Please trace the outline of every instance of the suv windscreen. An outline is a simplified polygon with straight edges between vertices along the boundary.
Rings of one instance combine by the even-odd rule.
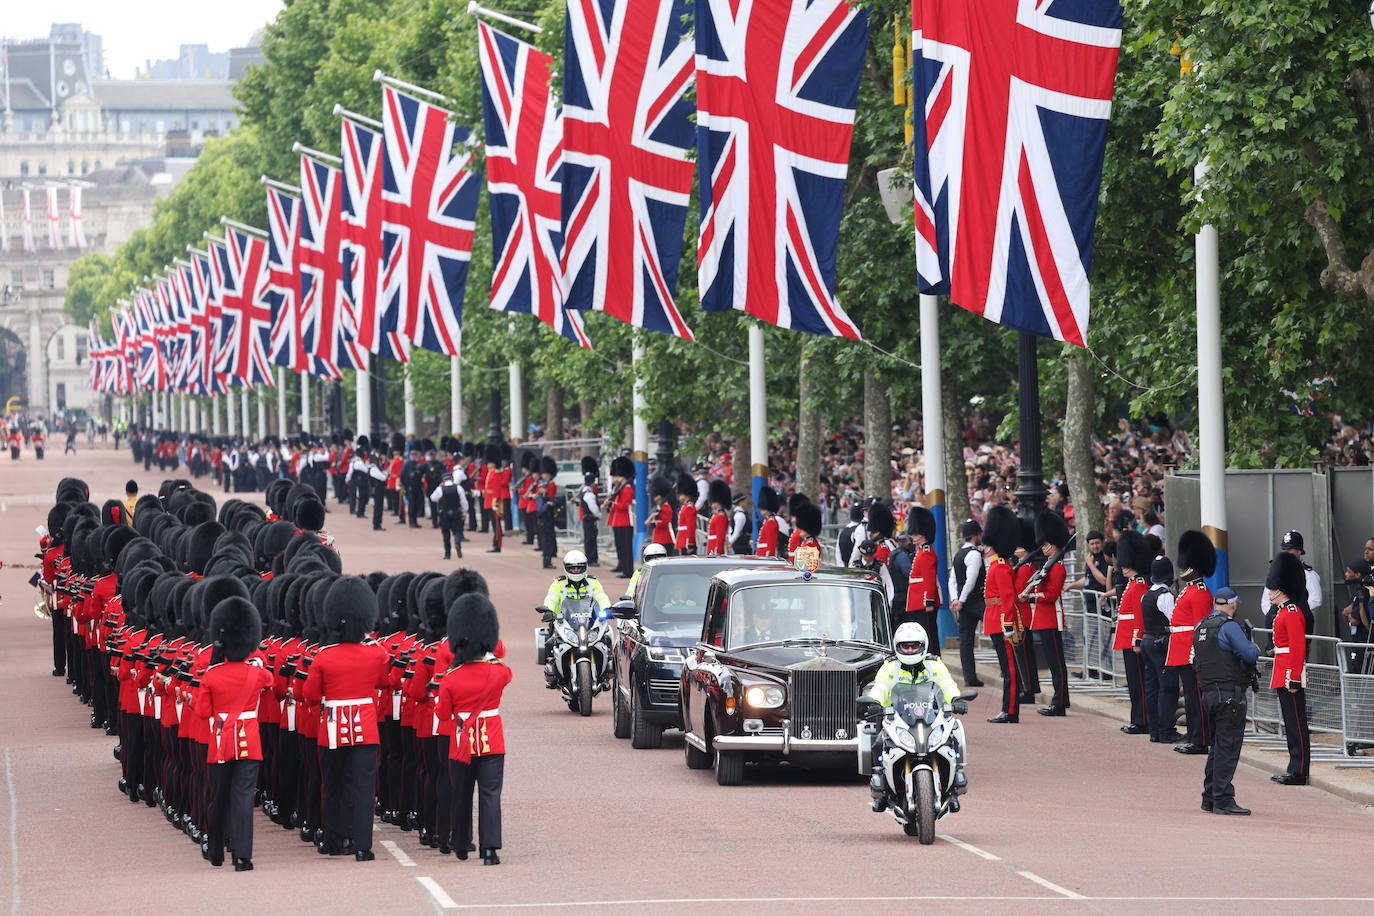
[[[882,594],[877,589],[847,585],[799,582],[795,583],[743,587],[730,595],[726,631],[726,645],[730,648],[760,643],[792,639],[849,640],[885,644],[887,639],[887,612]]]
[[[705,611],[707,592],[713,575],[731,567],[727,565],[694,564],[690,567],[674,568],[665,564],[665,568],[655,569],[649,579],[641,607],[641,620],[644,627],[662,636],[695,638],[700,634]]]

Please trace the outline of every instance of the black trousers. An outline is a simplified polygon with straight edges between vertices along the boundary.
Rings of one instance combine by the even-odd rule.
[[[940,639],[938,622],[939,607],[927,610],[923,609],[916,613],[919,621],[927,632],[929,654],[933,655],[937,658],[941,657],[942,640]]]
[[[1166,648],[1158,644],[1157,638],[1147,634],[1141,640],[1141,656],[1144,663],[1144,697],[1148,714],[1151,737],[1161,737],[1173,732],[1177,706],[1177,682],[1176,673],[1173,682],[1173,697],[1172,704],[1161,699],[1164,689],[1165,668],[1163,662],[1166,656]]]
[[[538,514],[538,527],[539,545],[542,555],[546,560],[554,557],[557,552],[557,545],[553,515],[552,511],[545,511]]]
[[[1001,633],[994,633],[990,637],[999,665],[1002,681],[1002,700],[1001,711],[1012,716],[1019,716],[1019,685],[1017,669],[1018,662],[1015,649],[1007,643],[1006,639]]]
[[[248,859],[252,857],[253,845],[253,798],[257,785],[260,760],[238,760],[210,765],[211,802],[209,816],[209,843],[212,861],[221,861],[226,837],[230,840],[233,857]]]
[[[612,528],[613,537],[617,560],[616,572],[627,576],[633,574],[633,561],[632,552],[634,527],[628,526],[617,526]]]
[[[985,609],[981,602],[969,602],[962,606],[958,614],[958,628],[960,657],[964,683],[968,684],[973,681],[977,680],[975,652],[979,630]]]
[[[1145,696],[1145,673],[1144,652],[1133,649],[1120,650],[1123,669],[1125,673],[1130,704],[1130,722],[1133,727],[1141,729],[1149,729],[1152,718]]]
[[[380,482],[375,482],[371,495],[373,507],[373,513],[372,524],[374,529],[380,529],[383,513],[386,490],[384,485]]]
[[[66,633],[70,626],[67,618],[62,611],[56,608],[50,608],[52,631],[53,671],[60,676],[66,673]]]
[[[350,508],[353,513],[359,517],[364,517],[370,491],[370,479],[364,475],[351,482],[352,490]]]
[[[479,848],[484,849],[500,849],[502,844],[501,796],[504,773],[504,754],[489,754],[475,757],[467,764],[456,761],[449,761],[452,790],[452,849],[466,849],[472,842],[473,791],[477,789]]]
[[[1039,642],[1042,655],[1049,669],[1053,688],[1053,695],[1049,706],[1055,709],[1068,709],[1070,704],[1068,685],[1068,674],[1066,664],[1062,631],[1056,628],[1034,631]]]
[[[1240,685],[1218,685],[1201,689],[1201,704],[1211,728],[1211,742],[1205,768],[1202,803],[1223,807],[1234,802],[1235,793],[1232,781],[1240,759],[1244,735],[1247,704],[1245,688]]]
[[[424,517],[424,500],[422,491],[420,487],[407,487],[405,492],[409,511],[409,522],[412,527],[419,527],[419,520]]]
[[[1309,778],[1310,764],[1310,733],[1308,729],[1308,721],[1305,688],[1300,687],[1290,692],[1287,688],[1281,687],[1275,689],[1283,719],[1285,735],[1289,752],[1288,774],[1305,780]]]
[[[445,559],[450,557],[452,548],[456,547],[459,557],[462,557],[462,516],[456,513],[450,514],[441,512],[438,516],[443,543]]]
[[[598,545],[597,541],[598,533],[598,520],[589,516],[583,518],[581,522],[584,542],[584,551],[590,564],[599,566]]]
[[[1017,656],[1016,662],[1020,677],[1021,690],[1027,698],[1039,693],[1041,689],[1032,631],[1023,629],[1023,639],[1016,651]]]
[[[1208,718],[1203,707],[1200,687],[1195,667],[1189,664],[1178,667],[1179,680],[1186,714],[1186,733],[1188,742],[1199,747],[1206,747],[1209,743],[1209,733]]]
[[[334,749],[322,748],[320,753],[323,779],[323,823],[326,844],[350,842],[355,851],[371,850],[373,843],[373,813],[378,757],[378,745],[359,745]]]

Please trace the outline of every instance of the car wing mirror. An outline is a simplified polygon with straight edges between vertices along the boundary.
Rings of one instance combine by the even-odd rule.
[[[638,611],[633,601],[626,599],[622,599],[611,606],[611,616],[617,619],[627,620],[631,620],[638,617]]]

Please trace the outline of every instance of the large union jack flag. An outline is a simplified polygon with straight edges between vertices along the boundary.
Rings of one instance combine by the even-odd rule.
[[[564,242],[561,264],[566,307],[573,309],[597,309],[633,325],[694,339],[674,303],[692,175],[688,151],[692,143],[691,104],[683,97],[693,75],[692,50],[685,19],[690,7],[687,0],[568,0],[564,75],[562,207]]]
[[[382,257],[382,329],[398,331],[413,345],[449,355],[458,355],[463,299],[473,240],[480,176],[471,170],[472,153],[467,143],[469,131],[452,123],[451,113],[388,85],[383,87]]]
[[[1121,34],[1122,10],[1116,0],[913,0],[913,90],[924,114],[915,123],[915,214],[919,284],[923,292],[948,294],[954,303],[997,323],[1084,346],[1089,318],[1089,279],[1098,195]]]
[[[135,294],[134,307],[137,347],[137,370],[136,375],[138,387],[144,390],[163,391],[166,386],[166,364],[157,338],[158,318],[152,295],[146,290],[140,289]]]
[[[217,369],[226,375],[228,384],[238,388],[274,384],[267,355],[267,345],[273,317],[262,296],[268,282],[267,244],[265,239],[231,226],[226,228],[226,237],[223,247],[226,260],[220,295],[224,333]]]
[[[266,254],[267,280],[260,294],[264,304],[272,315],[267,353],[271,362],[299,373],[308,371],[309,365],[302,342],[302,323],[299,292],[298,252],[301,205],[300,198],[280,187],[268,186],[266,193],[268,232]]]
[[[482,74],[486,167],[494,246],[491,307],[498,310],[532,314],[583,347],[590,347],[580,311],[564,309],[559,260],[562,245],[561,202],[562,122],[550,89],[551,57],[479,21],[478,38]]]
[[[697,27],[698,140],[702,215],[698,255],[698,276],[703,308],[713,311],[739,309],[777,326],[821,334],[858,338],[859,333],[834,296],[835,265],[855,107],[867,40],[867,13],[842,0],[700,0]]]
[[[202,395],[222,395],[226,389],[223,376],[215,371],[217,349],[221,336],[221,308],[213,281],[214,272],[211,261],[212,254],[197,250],[192,253],[192,295],[199,309],[193,318],[193,324],[200,332],[199,351],[194,364],[198,373],[197,390]]]
[[[117,360],[115,366],[115,380],[112,392],[122,394],[132,394],[134,390],[133,382],[136,372],[138,349],[137,335],[133,320],[126,305],[113,313],[112,320]]]
[[[380,284],[379,275],[382,260],[381,201],[381,171],[382,137],[380,133],[344,117],[341,124],[342,177],[341,210],[342,225],[341,256],[345,295],[349,298],[357,327],[357,342],[363,349],[391,359],[405,359],[406,347],[397,330],[383,331],[379,303]]]
[[[340,169],[302,154],[301,161],[301,210],[297,256],[300,272],[300,303],[304,349],[312,361],[311,374],[339,379],[341,369],[354,369],[362,364],[362,354],[356,340],[356,323],[350,300],[344,293],[342,262],[342,239],[343,227],[341,215],[342,179]]]

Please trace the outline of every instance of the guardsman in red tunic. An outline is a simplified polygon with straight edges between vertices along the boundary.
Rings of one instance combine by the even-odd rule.
[[[787,537],[787,544],[785,556],[789,566],[795,563],[795,552],[801,540],[802,536],[797,524],[797,514],[801,506],[810,504],[809,497],[799,492],[795,492],[789,497],[787,511],[787,520],[791,527]]]
[[[1193,665],[1194,633],[1198,624],[1213,613],[1213,596],[1203,579],[1216,571],[1216,550],[1202,531],[1188,530],[1180,536],[1177,553],[1180,569],[1179,579],[1186,583],[1176,598],[1170,622],[1170,639],[1165,662],[1165,666],[1177,666],[1186,712],[1186,743],[1174,745],[1175,752],[1194,755],[1207,753],[1210,741],[1197,672]]]
[[[1305,695],[1306,673],[1306,619],[1302,607],[1307,597],[1305,568],[1296,555],[1281,550],[1271,562],[1265,585],[1269,589],[1271,601],[1279,608],[1273,624],[1274,661],[1270,687],[1275,690],[1284,722],[1284,731],[1289,753],[1287,772],[1272,776],[1271,780],[1283,785],[1307,785],[1310,768],[1310,739]]]
[[[457,598],[448,615],[448,641],[454,665],[441,681],[436,716],[455,723],[455,738],[449,751],[452,788],[451,846],[460,860],[467,859],[472,839],[472,796],[475,787],[478,797],[478,836],[483,865],[499,865],[498,850],[502,847],[501,810],[505,748],[500,706],[504,689],[512,679],[511,669],[499,660],[499,625],[494,607],[484,595],[473,592]]]
[[[633,552],[634,522],[630,511],[634,501],[634,465],[628,457],[621,455],[614,458],[610,467],[612,488],[606,504],[607,523],[611,529],[617,557],[615,574],[619,578],[629,578],[633,573]]]
[[[667,480],[656,478],[651,482],[650,493],[654,505],[649,518],[651,543],[663,545],[671,555],[675,542],[675,533],[673,528],[674,514],[671,502],[673,489]]]
[[[1032,604],[1026,594],[1027,587],[1038,569],[1041,557],[1037,548],[1033,522],[1018,517],[1020,536],[1013,565],[1014,580],[1017,593],[1017,614],[1023,637],[1016,649],[1017,668],[1021,678],[1021,693],[1018,701],[1023,704],[1034,704],[1040,689],[1038,665],[1035,656],[1030,629],[1032,613]]]
[[[333,854],[354,853],[358,862],[374,860],[372,827],[379,740],[375,694],[389,683],[390,659],[383,645],[365,639],[375,626],[377,617],[377,597],[365,580],[353,575],[335,580],[325,598],[324,624],[333,642],[317,651],[304,686],[304,697],[321,708],[321,732],[318,736],[323,782],[323,851]]]
[[[1063,639],[1063,614],[1060,602],[1066,578],[1065,566],[1056,558],[1069,544],[1071,538],[1065,520],[1053,511],[1043,510],[1035,523],[1035,539],[1046,560],[1028,584],[1028,598],[1032,603],[1030,626],[1031,634],[1039,641],[1041,652],[1049,668],[1053,687],[1053,695],[1049,705],[1037,711],[1044,716],[1064,716],[1070,704],[1068,678]]]
[[[511,471],[500,448],[496,446],[488,446],[488,469],[482,485],[484,506],[491,518],[493,541],[487,552],[492,553],[501,552],[504,524],[504,505],[509,496]]]
[[[261,621],[257,610],[246,598],[230,597],[216,605],[210,616],[210,633],[215,644],[214,663],[200,676],[191,704],[196,714],[209,722],[210,732],[207,754],[210,774],[211,799],[208,829],[210,865],[222,866],[226,839],[231,843],[235,871],[252,870],[253,802],[262,755],[257,718],[261,693],[271,687],[272,677],[259,659],[251,659],[261,639]]]
[[[538,476],[536,472],[537,460],[533,452],[524,451],[521,459],[522,477],[519,483],[517,504],[519,509],[524,544],[531,545],[535,543],[537,523],[534,491],[538,482]]]
[[[1119,536],[1116,543],[1116,562],[1127,582],[1119,600],[1112,649],[1121,652],[1130,702],[1130,723],[1120,729],[1127,734],[1146,734],[1150,732],[1149,723],[1150,714],[1145,699],[1146,668],[1141,653],[1141,641],[1144,635],[1141,600],[1149,587],[1142,573],[1148,571],[1152,559],[1142,535],[1133,530],[1125,530]]]
[[[765,484],[759,492],[757,509],[762,517],[755,550],[755,555],[759,557],[777,557],[779,546],[779,528],[776,514],[781,505],[777,492]]]
[[[677,514],[676,531],[674,547],[678,555],[696,555],[697,521],[697,510],[695,503],[698,494],[695,480],[690,475],[680,474],[676,482],[675,490],[679,507]]]
[[[1020,641],[1022,633],[1016,606],[1017,593],[1011,563],[1020,535],[1018,519],[1010,508],[996,505],[987,512],[984,533],[984,551],[988,558],[985,586],[984,634],[990,637],[998,660],[1003,684],[1001,711],[986,721],[998,724],[1019,722],[1019,692],[1015,647]]]
[[[913,505],[907,517],[907,529],[915,546],[907,584],[905,621],[920,623],[928,635],[928,652],[939,658],[941,641],[938,635],[938,615],[941,599],[939,584],[938,558],[933,547],[936,536],[936,520],[933,513],[925,506]]]
[[[711,507],[711,514],[708,524],[705,554],[709,556],[725,556],[728,545],[728,517],[731,506],[731,492],[729,486],[720,480],[711,480],[708,489],[708,500]]]

